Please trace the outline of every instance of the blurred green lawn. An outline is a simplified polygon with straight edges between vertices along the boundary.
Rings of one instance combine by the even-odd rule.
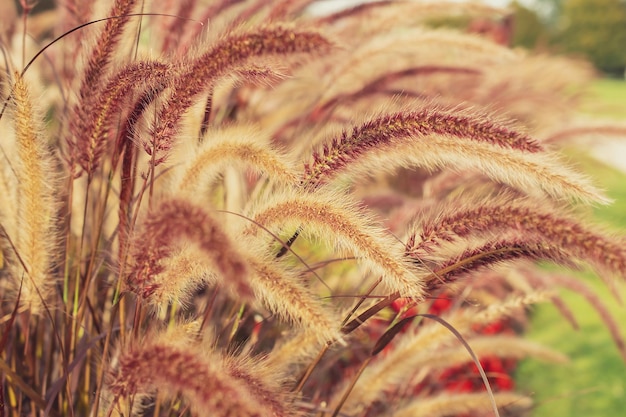
[[[626,82],[622,79],[614,79],[606,78],[595,81],[590,90],[590,93],[585,103],[581,108],[584,112],[604,118],[619,119],[626,120]]]
[[[521,363],[516,376],[519,390],[531,394],[536,404],[532,417],[614,417],[626,415],[626,366],[611,338],[608,331],[594,310],[579,296],[571,292],[563,292],[563,299],[573,311],[580,324],[580,330],[576,331],[565,321],[555,307],[549,304],[537,306],[533,311],[528,337],[569,355],[571,359],[570,364],[548,364],[528,359]],[[626,233],[626,174],[613,169],[582,155],[578,155],[573,158],[581,163],[584,170],[594,177],[599,186],[604,187],[615,201],[611,206],[595,208],[596,221]],[[626,82],[618,80],[600,80],[593,86],[592,93],[599,102],[585,106],[585,111],[603,118],[614,118],[626,120]],[[591,274],[579,275],[599,293],[622,326],[622,332],[626,332],[626,306],[620,306],[599,279]],[[621,280],[619,287],[622,296],[626,301],[626,287]]]

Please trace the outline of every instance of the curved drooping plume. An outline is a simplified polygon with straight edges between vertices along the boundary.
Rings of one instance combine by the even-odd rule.
[[[143,142],[144,150],[154,157],[154,164],[157,165],[165,160],[172,148],[181,118],[202,92],[209,90],[218,78],[246,64],[253,58],[259,59],[268,56],[287,56],[297,54],[313,55],[328,50],[332,44],[317,32],[292,29],[281,26],[271,26],[232,35],[220,41],[207,52],[183,66],[180,75],[173,79],[170,94],[160,107],[156,124],[151,131],[151,140]]]
[[[169,282],[161,283],[159,274],[166,270],[169,256],[173,253],[173,243],[180,240],[196,245],[207,261],[221,277],[221,281],[243,300],[251,300],[253,293],[247,281],[249,267],[245,259],[230,238],[222,229],[217,220],[200,207],[184,200],[171,199],[160,202],[156,209],[148,213],[142,224],[140,233],[134,237],[134,244],[131,254],[131,269],[126,281],[128,288],[144,298],[148,298],[163,285],[167,285],[171,288],[176,286]],[[186,276],[179,276],[180,286],[184,292]]]
[[[306,165],[302,183],[307,188],[314,188],[339,176],[355,177],[382,169],[389,170],[410,166],[415,166],[430,169],[445,167],[456,169],[475,169],[495,180],[523,190],[542,190],[546,193],[557,198],[573,198],[588,202],[605,202],[609,201],[584,176],[573,171],[560,163],[555,155],[540,151],[541,147],[529,137],[481,119],[424,110],[419,112],[384,115],[346,132],[326,145],[321,153],[314,154],[313,161]]]
[[[420,277],[424,277],[424,271],[420,271],[405,258],[401,247],[363,212],[358,209],[345,197],[339,198],[334,194],[319,191],[315,193],[306,193],[302,195],[284,194],[277,193],[272,198],[256,207],[251,216],[256,223],[271,229],[277,226],[284,227],[288,225],[303,225],[303,231],[307,234],[327,236],[327,244],[352,251],[366,267],[376,274],[383,276],[385,282],[388,287],[405,295],[418,298],[423,295]],[[257,234],[255,226],[249,226],[246,233]]]
[[[112,397],[110,408],[125,413],[129,410],[120,409],[122,401],[139,394],[159,392],[173,399],[180,392],[195,413],[208,413],[213,416],[224,417],[236,415],[243,417],[286,417],[291,415],[288,402],[282,400],[283,395],[280,390],[280,384],[267,373],[260,365],[225,356],[200,345],[195,340],[186,340],[179,335],[165,334],[147,337],[143,340],[134,340],[122,352],[115,367],[110,374],[108,388]]]

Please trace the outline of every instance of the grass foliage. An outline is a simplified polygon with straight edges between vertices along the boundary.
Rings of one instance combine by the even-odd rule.
[[[590,87],[588,99],[583,107],[584,111],[602,118],[611,118],[622,121],[626,119],[626,104],[624,100],[626,93],[626,82],[621,79],[604,78],[596,81]]]
[[[560,150],[587,135],[624,135],[619,123],[589,124],[578,120],[575,109],[592,72],[586,64],[514,50],[477,35],[426,27],[422,22],[453,16],[500,19],[504,11],[474,4],[377,1],[321,17],[307,13],[310,0],[62,1],[46,17],[29,17],[29,2],[23,1],[23,16],[8,6],[1,39],[3,51],[0,176],[0,247],[2,254],[0,285],[0,416],[377,416],[522,415],[534,406],[532,395],[516,391],[510,375],[521,358],[565,362],[565,355],[522,338],[529,305],[552,301],[567,322],[573,316],[558,291],[562,286],[581,294],[599,314],[619,353],[626,359],[626,344],[619,324],[607,308],[618,294],[615,283],[626,276],[625,237],[591,221],[591,208],[612,202],[587,175],[566,161]],[[578,278],[536,266],[538,262],[594,271],[607,292],[598,294]]]

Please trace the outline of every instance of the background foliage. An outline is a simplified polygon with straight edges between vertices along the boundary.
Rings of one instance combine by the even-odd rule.
[[[532,48],[537,47],[544,48],[548,45],[554,50],[566,54],[582,56],[591,60],[598,69],[608,73],[618,75],[622,74],[626,65],[626,3],[622,0],[541,0],[537,2],[539,12],[534,11],[514,1],[513,5],[516,23],[515,40],[516,45]]]

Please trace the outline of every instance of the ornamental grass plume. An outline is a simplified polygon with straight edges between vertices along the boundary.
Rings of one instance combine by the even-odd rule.
[[[196,97],[209,88],[221,76],[240,68],[254,58],[259,59],[270,55],[287,57],[294,54],[305,54],[314,55],[330,48],[332,44],[317,32],[298,31],[276,25],[238,34],[232,34],[221,41],[207,52],[192,60],[181,68],[180,75],[173,77],[170,95],[160,107],[157,118],[157,122],[151,133],[152,138],[150,143],[144,143],[144,149],[154,156],[153,164],[157,165],[162,162],[173,145],[172,141],[176,135],[176,128],[183,115],[192,105]]]
[[[435,396],[407,406],[398,411],[395,415],[405,417],[437,416],[454,415],[467,415],[467,413],[482,413],[491,405],[485,400],[484,395],[474,393],[470,394],[451,395],[446,394]],[[532,401],[527,397],[511,393],[498,393],[494,395],[494,399],[498,407],[508,412],[519,413],[532,408]]]
[[[110,65],[112,60],[116,57],[116,48],[118,49],[122,35],[130,19],[129,14],[131,14],[137,4],[137,0],[116,0],[112,6],[108,16],[114,16],[114,18],[106,20],[104,30],[100,31],[87,58],[87,64],[78,89],[78,102],[72,109],[73,115],[69,120],[72,136],[67,140],[72,156],[76,151],[84,155],[74,157],[88,175],[92,175],[97,163],[98,156],[102,153],[100,149],[103,145],[100,136],[95,131],[92,137],[81,137],[85,132],[85,127],[81,125],[87,120],[94,120],[96,125],[92,130],[97,129],[107,119],[101,118],[89,119],[94,113],[99,114],[98,107],[108,107],[105,103],[98,106],[95,102],[97,97],[101,95],[114,104],[120,97],[115,101],[115,93],[107,90],[104,84],[104,75],[111,71]],[[134,71],[125,75],[130,76]],[[109,85],[108,88],[117,88]],[[132,84],[126,84],[128,88]]]
[[[149,298],[160,284],[155,281],[155,276],[166,268],[168,258],[171,252],[172,244],[183,239],[198,246],[205,260],[208,260],[224,279],[224,284],[232,288],[233,293],[244,300],[252,298],[252,291],[249,284],[243,279],[247,274],[247,263],[228,236],[219,226],[218,222],[199,207],[185,201],[175,200],[165,200],[141,222],[142,230],[130,245],[134,247],[130,256],[134,263],[126,282],[129,289],[144,298]]]
[[[269,376],[255,370],[255,366],[248,363],[241,363],[236,358],[222,357],[215,352],[207,352],[191,340],[184,343],[176,339],[182,336],[170,333],[150,336],[145,340],[135,341],[122,352],[110,377],[109,388],[112,398],[108,412],[117,411],[121,416],[137,410],[132,406],[127,410],[120,407],[120,399],[131,398],[139,393],[156,390],[172,398],[182,395],[189,403],[193,413],[205,413],[210,410],[212,416],[288,416],[289,403],[282,400],[275,380],[271,380]],[[160,368],[162,372],[154,372],[155,368]]]
[[[100,100],[92,104],[89,110],[91,117],[83,115],[77,119],[75,146],[76,160],[84,172],[91,176],[100,164],[100,159],[104,153],[108,138],[112,142],[108,137],[116,116],[123,108],[123,103],[134,90],[141,86],[149,87],[164,84],[170,70],[169,65],[161,62],[146,62],[142,61],[124,67],[114,75],[110,79],[104,87],[100,95]]]
[[[15,196],[12,205],[3,221],[3,233],[5,241],[9,272],[11,277],[10,288],[22,305],[22,310],[34,315],[41,314],[50,300],[50,294],[56,284],[56,279],[52,273],[59,236],[56,226],[55,212],[57,208],[56,190],[58,175],[54,167],[56,163],[53,152],[48,146],[27,85],[22,75],[16,73],[10,93],[15,145],[13,159],[9,161],[9,155],[5,153],[10,169],[5,180],[6,196]]]
[[[551,300],[571,322],[577,318],[559,298],[559,287],[580,293],[600,314],[623,356],[626,347],[617,322],[609,312],[609,303],[566,270],[590,265],[619,300],[618,282],[626,277],[623,231],[606,231],[586,215],[586,206],[611,202],[586,175],[563,161],[560,146],[584,134],[620,134],[623,125],[573,123],[581,83],[590,76],[587,65],[547,56],[533,56],[464,32],[428,28],[428,18],[460,15],[502,17],[506,11],[483,6],[382,0],[322,16],[313,14],[310,0],[200,0],[156,2],[101,0],[91,3],[65,0],[50,13],[60,15],[55,28],[42,27],[27,13],[14,25],[0,27],[3,55],[0,154],[0,325],[0,416],[274,416],[523,415],[532,405],[533,395],[516,391],[512,375],[519,359],[530,356],[559,362],[564,356],[523,339],[530,305]],[[12,57],[29,54],[22,40],[31,29],[46,36],[30,63]],[[564,266],[557,272],[539,267],[536,260]]]
[[[592,265],[610,282],[609,274],[623,276],[626,272],[626,243],[622,238],[603,232],[600,226],[583,224],[565,210],[560,210],[547,204],[545,208],[538,209],[533,203],[518,199],[511,201],[505,197],[467,204],[470,200],[453,201],[445,206],[433,208],[428,216],[422,216],[413,226],[420,229],[410,236],[407,251],[418,258],[437,251],[438,242],[453,242],[479,236],[494,236],[514,232],[529,241],[534,237],[541,239],[545,244],[573,254],[565,258],[583,260]]]
[[[503,149],[499,146],[481,142],[477,134],[478,140],[461,141],[450,138],[445,134],[428,136],[421,139],[419,133],[403,137],[402,132],[396,133],[393,125],[382,135],[371,134],[366,128],[363,132],[356,130],[350,135],[343,134],[340,140],[335,141],[324,149],[323,155],[314,155],[314,162],[306,166],[304,185],[317,185],[326,176],[335,176],[345,170],[347,178],[370,173],[374,165],[381,164],[388,170],[415,166],[433,170],[444,167],[450,167],[454,169],[475,169],[495,180],[519,189],[541,190],[554,197],[578,199],[588,203],[605,203],[609,201],[582,176],[555,162],[556,156],[545,153],[529,153],[512,149]]]
[[[181,160],[180,167],[176,167],[176,172],[180,173],[172,185],[174,192],[182,192],[190,195],[200,189],[204,189],[204,185],[214,183],[228,166],[239,166],[265,174],[267,178],[288,185],[295,185],[297,181],[295,166],[289,159],[287,155],[281,153],[271,145],[269,138],[259,131],[250,126],[232,126],[218,131],[208,131],[202,142],[189,151],[190,157],[186,153],[176,158]]]
[[[287,194],[283,196],[278,194],[265,205],[256,208],[253,213],[254,222],[269,227],[279,224],[283,227],[290,224],[304,224],[303,230],[314,235],[333,236],[333,240],[327,242],[333,245],[346,248],[352,252],[376,274],[384,277],[384,281],[390,289],[409,295],[417,297],[421,296],[420,272],[409,264],[402,254],[402,248],[381,230],[375,227],[369,219],[346,201],[339,203],[338,198],[333,192],[328,195],[318,192],[312,195],[299,196]],[[259,232],[252,226],[249,233]]]

